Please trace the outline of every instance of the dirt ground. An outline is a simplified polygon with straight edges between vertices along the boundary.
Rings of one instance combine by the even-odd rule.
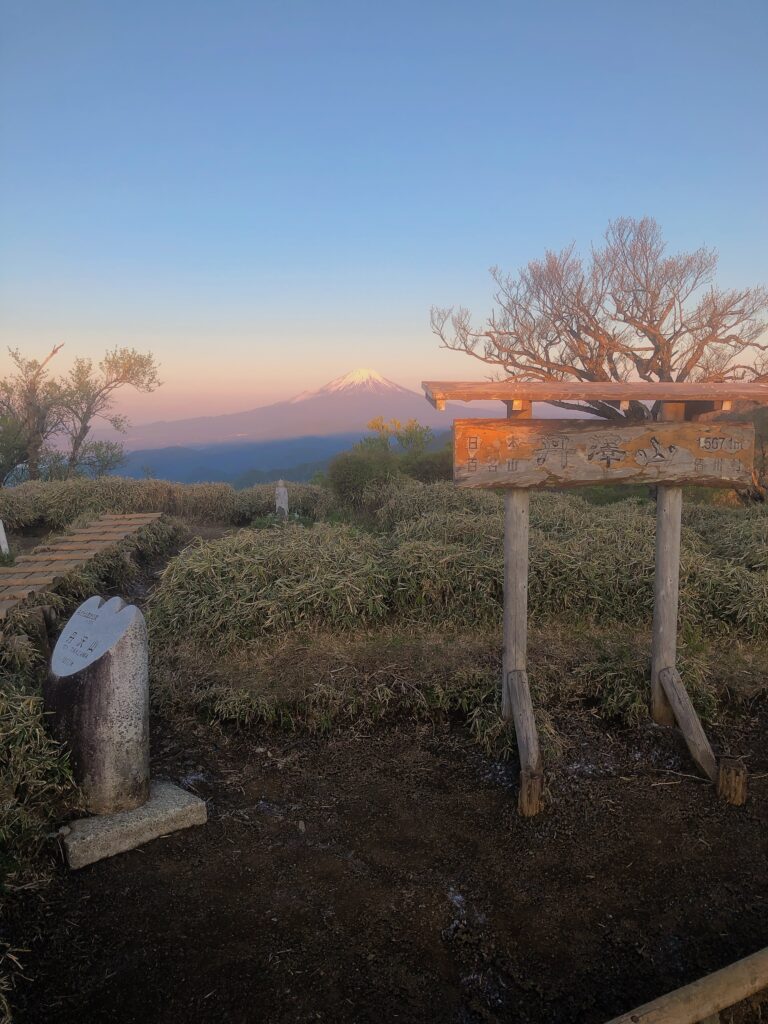
[[[597,1024],[768,944],[768,711],[756,709],[737,742],[752,771],[750,802],[742,809],[719,803],[710,786],[694,778],[678,735],[650,727],[613,734],[588,715],[557,770],[549,772],[549,809],[538,819],[525,821],[515,813],[516,768],[484,760],[459,728],[410,726],[337,739],[312,740],[273,735],[234,738],[199,726],[180,732],[154,722],[154,774],[171,778],[208,799],[209,823],[73,874],[61,869],[52,888],[16,901],[13,928],[29,942],[23,982],[15,997],[18,1024],[122,1024],[344,1022],[516,1022]]]

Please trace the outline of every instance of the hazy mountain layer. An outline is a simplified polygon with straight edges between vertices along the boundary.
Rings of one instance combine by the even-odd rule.
[[[180,446],[226,444],[230,445],[271,440],[336,435],[364,431],[367,423],[376,416],[406,420],[412,418],[438,429],[449,429],[453,418],[477,415],[504,415],[501,403],[452,404],[443,412],[436,412],[421,394],[385,379],[374,371],[362,369],[354,371],[329,383],[317,391],[303,393],[288,400],[237,413],[159,422],[132,426],[125,437],[104,431],[95,432],[96,437],[108,437],[122,440],[127,450],[131,451]]]

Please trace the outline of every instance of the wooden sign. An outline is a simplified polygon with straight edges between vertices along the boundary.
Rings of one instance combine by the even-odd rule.
[[[750,484],[754,458],[754,425],[747,423],[646,422],[630,425],[617,425],[597,420],[545,420],[474,419],[454,421],[454,480],[459,486],[481,488],[507,487],[526,488],[620,483],[683,483],[725,487]]]

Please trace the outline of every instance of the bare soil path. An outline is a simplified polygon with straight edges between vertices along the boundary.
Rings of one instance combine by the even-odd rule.
[[[483,759],[460,731],[414,727],[317,741],[279,736],[234,738],[197,727],[182,733],[155,722],[154,769],[209,799],[210,823],[70,875],[63,870],[43,898],[32,893],[15,908],[20,933],[39,935],[25,961],[30,980],[17,994],[18,1024],[178,1024],[290,1024],[315,1021],[595,1024],[768,944],[768,778],[754,778],[748,806],[738,809],[718,802],[710,786],[686,776],[691,769],[676,735],[651,728],[612,734],[587,717],[581,735],[550,779],[550,807],[538,820],[524,821],[515,814],[515,770]],[[740,745],[757,777],[768,769],[765,708],[754,716]]]

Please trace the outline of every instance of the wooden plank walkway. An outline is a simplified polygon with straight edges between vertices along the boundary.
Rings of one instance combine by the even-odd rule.
[[[33,593],[49,589],[55,580],[82,566],[98,553],[132,535],[161,517],[163,513],[137,513],[133,514],[105,514],[86,526],[75,529],[35,549],[35,553],[18,557],[12,566],[0,567],[0,621],[13,607]]]

